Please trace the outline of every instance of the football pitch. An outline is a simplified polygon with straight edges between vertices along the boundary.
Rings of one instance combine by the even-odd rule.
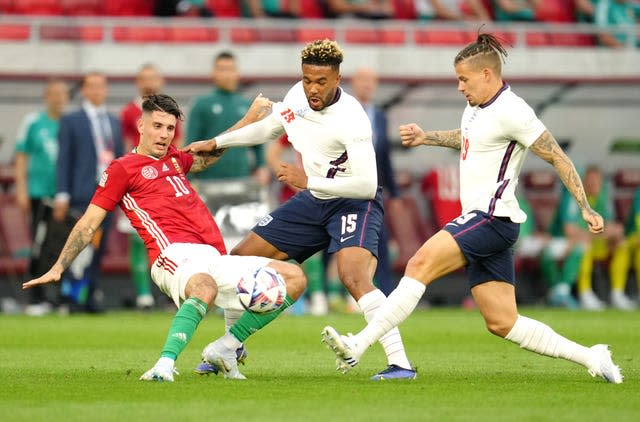
[[[615,421],[640,420],[640,314],[609,311],[594,313],[531,308],[520,312],[550,324],[555,330],[583,344],[610,343],[615,362],[622,367],[626,382],[616,386],[590,377],[582,366],[520,350],[516,345],[488,334],[477,311],[454,309],[431,309],[416,311],[401,327],[408,354],[419,371],[417,380],[373,382],[367,378],[387,365],[380,345],[371,348],[357,367],[346,375],[336,372],[332,353],[320,343],[320,330],[329,323],[342,331],[355,331],[364,324],[361,315],[333,315],[326,317],[284,315],[248,340],[249,359],[241,369],[248,381],[230,381],[218,376],[199,376],[192,372],[203,346],[223,333],[223,319],[217,314],[209,314],[176,364],[181,373],[174,383],[147,383],[137,378],[155,363],[173,314],[169,313],[110,312],[105,315],[31,318],[23,316],[0,315],[0,420],[5,421],[262,421],[378,421],[471,420],[475,421],[610,420]]]

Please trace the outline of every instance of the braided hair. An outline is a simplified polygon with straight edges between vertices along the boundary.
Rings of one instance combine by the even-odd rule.
[[[456,56],[454,60],[454,65],[469,59],[473,60],[475,64],[485,67],[491,67],[499,76],[501,73],[501,62],[505,59],[508,54],[505,48],[493,34],[479,33],[475,41],[462,49]]]

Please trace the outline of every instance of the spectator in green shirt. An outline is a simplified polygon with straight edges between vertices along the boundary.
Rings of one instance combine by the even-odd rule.
[[[244,116],[251,102],[238,93],[239,75],[236,60],[233,54],[227,51],[223,51],[216,56],[213,63],[212,76],[214,88],[210,93],[197,97],[193,103],[187,119],[187,128],[185,145],[195,141],[210,139],[228,129]],[[207,180],[254,177],[260,185],[266,185],[270,179],[269,172],[265,165],[263,144],[248,148],[231,148],[226,151],[217,164],[194,176],[194,179]]]
[[[31,232],[34,242],[38,226],[41,226],[38,244],[42,244],[44,231],[51,216],[52,208],[46,205],[47,200],[52,200],[56,192],[56,166],[58,154],[58,138],[59,121],[69,98],[68,88],[65,82],[58,80],[51,80],[46,85],[44,94],[45,110],[31,113],[24,117],[18,132],[15,148],[15,164],[16,198],[17,203],[23,211],[31,215]],[[25,310],[28,315],[40,315],[46,313],[52,306],[46,301],[42,286],[31,291],[30,303]],[[42,268],[46,267],[50,263],[40,263],[40,248],[33,248],[28,272],[33,276],[42,272]]]

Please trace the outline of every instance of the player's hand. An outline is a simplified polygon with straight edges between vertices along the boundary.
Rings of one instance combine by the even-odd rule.
[[[270,113],[273,102],[266,97],[262,96],[260,93],[253,101],[246,114],[244,115],[252,122],[259,121]]]
[[[31,207],[31,202],[27,192],[21,189],[17,189],[16,192],[16,202],[19,207],[23,212],[27,213],[30,211]]]
[[[308,178],[303,169],[302,169],[296,165],[287,163],[281,163],[279,168],[276,174],[278,178],[278,180],[291,186],[297,189],[307,189]]]
[[[193,142],[187,145],[180,150],[195,155],[209,155],[215,152],[217,148],[217,143],[215,137],[214,139]]]
[[[61,278],[62,274],[64,270],[61,265],[57,264],[53,264],[55,265],[46,273],[40,277],[29,281],[22,284],[22,289],[24,290],[28,289],[37,285],[45,284],[53,282],[59,282]]]
[[[597,213],[597,212],[590,208],[582,209],[582,216],[585,221],[588,225],[590,232],[596,234],[602,233],[604,230],[604,221],[601,215]]]
[[[416,123],[410,123],[412,124],[403,125],[399,126],[399,132],[403,147],[414,147],[423,144],[424,132]]]
[[[54,221],[59,222],[63,222],[66,217],[68,213],[69,208],[69,204],[67,201],[59,200],[55,200],[52,215]]]

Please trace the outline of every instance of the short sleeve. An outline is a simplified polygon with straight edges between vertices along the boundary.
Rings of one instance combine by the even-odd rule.
[[[508,119],[503,123],[505,127],[505,131],[508,137],[517,141],[526,147],[531,146],[542,134],[547,129],[535,114],[534,110],[523,100],[519,98],[509,104],[510,111],[504,114]]]
[[[91,203],[100,207],[108,211],[113,211],[122,198],[127,193],[129,182],[129,176],[121,163],[117,160],[112,162],[109,166],[103,173],[101,177],[97,188],[91,201]]]

